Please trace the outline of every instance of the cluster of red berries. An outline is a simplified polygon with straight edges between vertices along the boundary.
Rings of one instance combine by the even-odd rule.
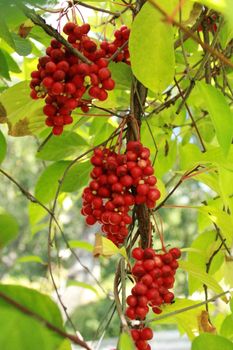
[[[45,98],[46,105],[44,107],[43,111],[46,116],[46,125],[52,127],[54,135],[60,135],[63,131],[64,125],[72,123],[73,119],[71,116],[72,111],[78,107],[86,114],[89,110],[89,106],[93,98],[102,101],[107,99],[109,91],[114,89],[115,83],[108,68],[108,59],[111,53],[116,51],[121,44],[129,35],[129,31],[125,26],[115,32],[120,33],[121,38],[114,40],[113,44],[105,42],[101,43],[99,49],[95,42],[87,35],[90,30],[90,25],[86,23],[80,26],[71,22],[67,22],[63,29],[68,41],[74,48],[79,50],[92,64],[84,63],[59,42],[52,38],[51,44],[46,50],[46,56],[40,58],[37,66],[37,70],[31,73],[32,78],[30,84],[32,99]],[[128,49],[125,48],[116,56],[115,61],[120,61],[120,56],[122,61],[128,62],[129,56]],[[107,45],[106,49],[101,47]],[[115,33],[118,37],[120,35]]]
[[[178,267],[177,259],[179,259],[181,255],[181,251],[177,248],[171,248],[168,253],[158,254],[151,248],[141,249],[143,248],[135,248],[132,252],[132,256],[136,261],[132,269],[132,274],[136,280],[136,284],[131,291],[132,294],[127,297],[128,308],[126,310],[126,316],[132,320],[144,320],[149,310],[149,306],[151,307],[153,312],[157,314],[162,312],[160,305],[172,303],[174,295],[169,289],[173,288],[175,280],[174,276]],[[136,344],[137,350],[148,350],[152,349],[146,341],[152,339],[153,334],[149,336],[149,332],[148,328],[132,329],[132,336]],[[144,329],[147,329],[146,334],[148,333],[148,340],[146,336],[142,336]]]
[[[128,48],[128,41],[130,33],[130,29],[126,26],[122,26],[120,29],[115,31],[114,33],[115,39],[114,41],[110,43],[106,41],[103,41],[100,46],[106,53],[106,57],[110,57],[117,52],[119,53],[116,56],[113,60],[116,62],[124,62],[129,65],[130,65],[130,56]]]
[[[203,19],[202,23],[207,26],[209,32],[214,32],[214,33],[216,32],[218,28],[216,23],[217,19],[217,17],[214,13],[212,16],[207,16]],[[198,28],[198,32],[203,31],[203,24],[200,24]]]
[[[151,340],[153,337],[153,332],[151,328],[147,327],[142,327],[144,328],[136,329],[132,329],[131,331],[131,335],[135,343],[136,347],[137,350],[151,350],[151,346],[148,344],[148,340]]]
[[[91,173],[92,180],[84,190],[83,195],[83,205],[81,213],[86,216],[86,224],[93,225],[98,221],[102,226],[102,230],[111,241],[117,245],[119,245],[123,243],[128,234],[128,226],[132,221],[132,217],[129,215],[130,207],[136,204],[145,204],[150,208],[154,208],[156,201],[160,196],[160,192],[155,186],[157,181],[155,176],[153,176],[154,170],[149,159],[150,153],[149,149],[145,147],[138,141],[128,141],[125,154],[119,154],[107,148],[96,148],[92,157],[91,162],[94,167]]]

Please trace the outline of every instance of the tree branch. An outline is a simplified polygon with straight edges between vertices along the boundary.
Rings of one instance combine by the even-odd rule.
[[[7,302],[7,303],[11,305],[22,312],[23,313],[35,319],[41,323],[46,327],[59,335],[64,338],[71,340],[71,342],[80,346],[88,350],[92,350],[91,349],[87,343],[79,338],[77,335],[74,335],[67,333],[54,325],[42,317],[16,301],[8,296],[4,293],[0,291],[0,298]]]
[[[167,22],[174,25],[180,29],[189,37],[191,38],[200,45],[201,45],[204,50],[207,51],[224,63],[232,68],[233,68],[233,63],[226,57],[221,53],[209,45],[204,42],[189,29],[184,25],[181,23],[177,22],[174,18],[170,16],[164,11],[162,7],[153,0],[148,0],[154,8],[158,10],[164,17]]]
[[[49,35],[53,37],[63,45],[73,54],[79,58],[82,61],[88,64],[92,64],[92,62],[88,59],[79,51],[72,46],[68,41],[64,39],[64,37],[59,34],[59,32],[45,22],[45,20],[33,10],[24,5],[21,1],[17,0],[16,1],[17,5],[31,21],[35,24],[39,26]]]

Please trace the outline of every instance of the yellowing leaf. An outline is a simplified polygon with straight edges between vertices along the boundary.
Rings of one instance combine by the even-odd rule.
[[[218,294],[224,293],[222,288],[214,278],[205,272],[202,271],[197,267],[191,263],[187,261],[180,261],[179,263],[179,267],[194,277],[198,279],[204,284],[205,284],[212,290]],[[227,301],[227,300],[225,296],[223,296],[222,298],[226,303]]]
[[[110,240],[105,237],[104,237],[99,233],[97,233],[95,239],[95,244],[93,252],[94,257],[98,257],[100,255],[105,257],[109,257],[113,255],[118,254],[122,255],[123,257],[127,259],[127,254],[125,248],[126,247],[119,248]]]
[[[226,238],[226,243],[231,246],[233,239],[231,229],[233,226],[233,217],[222,210],[214,208],[210,206],[204,206],[199,209],[199,210],[207,215],[208,215],[212,222],[213,222],[219,227],[223,234],[224,238]]]
[[[42,109],[44,102],[43,100],[32,100],[30,97],[29,81],[23,81],[9,88],[3,92],[0,96],[0,102],[1,106],[0,111],[0,123],[7,123],[9,130],[9,134],[13,136],[20,136],[31,135],[39,132],[45,128],[44,117]]]

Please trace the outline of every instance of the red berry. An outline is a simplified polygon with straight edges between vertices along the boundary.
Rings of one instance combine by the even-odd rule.
[[[148,288],[143,283],[139,282],[135,284],[134,290],[136,295],[145,295],[147,291]]]
[[[75,84],[71,83],[66,83],[65,86],[65,92],[68,94],[74,94],[76,90],[76,88]]]
[[[70,67],[68,62],[64,60],[62,61],[60,61],[57,65],[57,70],[62,70],[60,71],[68,72]]]
[[[54,80],[50,77],[46,77],[42,80],[42,84],[47,88],[51,88],[54,82]]]
[[[162,311],[159,307],[153,307],[152,310],[155,314],[159,314],[163,312]]]
[[[144,250],[143,257],[145,259],[153,259],[155,256],[155,251],[151,248],[147,248]]]
[[[92,215],[88,215],[86,219],[86,223],[89,225],[94,225],[96,222],[96,218]]]
[[[165,303],[171,303],[172,302],[174,298],[174,294],[171,292],[169,292],[163,296],[163,299]]]
[[[172,255],[175,259],[179,259],[181,256],[181,252],[179,248],[173,248],[169,250],[169,253],[173,254]]]
[[[57,110],[58,109],[54,106],[50,104],[46,104],[43,109],[44,114],[50,117],[54,116],[56,114]]]
[[[145,307],[137,306],[135,309],[136,318],[137,317],[141,319],[144,319],[145,318],[147,313],[149,312],[149,308],[147,306]]]
[[[116,213],[111,213],[109,218],[110,224],[116,225],[120,224],[120,223],[122,219],[121,220],[121,215],[120,215]]]
[[[56,81],[61,81],[65,79],[65,75],[64,71],[60,70],[56,70],[53,75],[53,79]]]
[[[142,260],[144,255],[144,252],[142,248],[134,248],[132,251],[132,257],[137,260]]]
[[[126,316],[131,319],[133,319],[131,320],[135,319],[136,315],[135,313],[135,309],[132,307],[128,307],[126,310]]]
[[[151,340],[153,337],[153,332],[151,328],[147,327],[145,327],[145,328],[141,330],[140,338],[143,340]]]
[[[133,181],[132,177],[128,175],[125,175],[120,178],[120,182],[123,186],[130,187],[132,185]]]
[[[147,350],[148,348],[148,346],[146,345],[148,345],[146,341],[142,340],[138,340],[137,342],[136,340],[136,345],[138,350]]]
[[[62,93],[63,91],[63,87],[62,83],[58,82],[56,82],[52,85],[52,89],[51,89],[53,94],[56,95],[58,95]]]
[[[56,64],[54,62],[50,61],[51,62],[46,63],[45,67],[45,71],[48,73],[52,73],[56,71]]]
[[[69,35],[70,34],[71,34],[76,26],[76,24],[72,22],[68,22],[68,24],[67,22],[63,28],[63,31],[64,33]]]
[[[159,297],[159,293],[157,289],[153,288],[151,289],[149,289],[146,294],[147,299],[149,300],[153,300]]]
[[[151,201],[155,201],[159,199],[160,197],[160,191],[157,189],[150,189],[147,195],[148,199],[153,200]]]
[[[102,81],[110,77],[111,75],[111,73],[109,69],[105,67],[106,68],[101,68],[98,73],[98,75],[101,81]]]
[[[52,131],[54,135],[60,135],[63,131],[63,126],[54,126]]]
[[[137,141],[129,141],[127,144],[127,150],[130,151],[137,152],[135,153],[140,154],[143,148],[141,142]]]
[[[84,24],[80,27],[83,34],[87,34],[90,30],[90,25],[87,23]]]
[[[108,93],[102,88],[101,88],[99,93],[98,98],[100,101],[103,101],[107,99],[108,95]]]
[[[127,304],[132,307],[136,306],[137,304],[137,298],[135,296],[131,295],[129,295],[126,300]]]
[[[149,185],[145,184],[139,184],[136,189],[138,194],[141,195],[146,196],[149,191],[150,190]]]
[[[134,341],[136,341],[140,339],[140,331],[136,329],[132,329],[131,331],[131,335]]]
[[[138,306],[145,307],[147,306],[148,302],[148,301],[147,297],[143,296],[140,296],[137,298]]]
[[[103,203],[102,199],[99,197],[97,197],[93,199],[92,204],[93,208],[98,209],[102,207]]]
[[[152,259],[148,259],[143,262],[143,267],[144,267],[146,271],[150,271],[153,270],[153,269],[155,266],[154,260]]]
[[[151,283],[152,285],[153,279],[151,275],[147,273],[147,274],[142,277],[140,281],[147,286],[150,287]],[[144,264],[143,265],[145,268]]]
[[[146,166],[143,170],[143,174],[147,176],[153,175],[154,171],[153,167],[151,166]]]
[[[115,85],[115,83],[113,79],[109,78],[102,81],[102,87],[107,90],[109,90],[109,91],[114,89]]]

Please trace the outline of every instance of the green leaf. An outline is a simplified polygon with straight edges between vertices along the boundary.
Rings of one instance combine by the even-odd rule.
[[[204,284],[205,284],[212,290],[216,293],[219,294],[223,293],[223,290],[216,280],[211,276],[205,272],[202,271],[197,267],[193,264],[187,261],[180,261],[179,263],[179,267],[194,277],[198,279]],[[226,298],[224,297],[223,298],[226,302]]]
[[[0,163],[2,163],[6,155],[7,150],[7,146],[5,138],[2,132],[1,131],[0,129]]]
[[[48,203],[54,198],[59,182],[63,175],[65,170],[70,163],[70,161],[59,161],[48,166],[42,173],[37,181],[35,189],[35,196],[44,203]],[[67,174],[61,187],[61,192],[73,192],[78,190],[87,184],[88,179],[88,175],[92,166],[88,160],[87,162],[79,163],[71,167]]]
[[[10,46],[14,49],[16,48],[15,45],[13,38],[10,32],[7,24],[4,18],[3,13],[1,10],[0,15],[0,37]]]
[[[204,206],[199,208],[199,211],[208,215],[209,219],[219,227],[222,232],[224,237],[226,240],[227,245],[231,246],[233,239],[231,229],[232,226],[233,228],[233,218],[231,214],[228,214],[222,210],[209,206]]]
[[[45,264],[45,263],[39,256],[33,255],[26,255],[28,256],[23,256],[17,259],[17,262],[22,263],[34,262],[36,263]]]
[[[1,76],[6,79],[9,80],[11,80],[9,73],[9,70],[6,58],[3,52],[2,51],[1,49],[0,51],[0,76]]]
[[[119,62],[116,63],[112,62],[109,64],[109,68],[111,72],[112,77],[115,82],[116,89],[128,89],[128,91],[131,87],[132,79],[132,74],[131,67],[125,63]]]
[[[68,161],[60,161],[55,163],[54,163],[47,167],[40,176],[36,184],[35,190],[35,194],[36,198],[37,198],[44,203],[47,203],[51,201],[54,197],[59,183],[58,180],[60,179],[66,168],[70,162]]]
[[[98,292],[93,286],[83,282],[81,282],[74,280],[70,280],[67,282],[67,286],[75,286],[90,290],[96,294],[97,296],[98,294]]]
[[[118,345],[119,350],[135,350],[134,342],[133,341],[131,337],[128,333],[125,332],[120,335],[119,343],[119,347]]]
[[[48,213],[45,209],[38,204],[36,203],[30,202],[28,207],[29,213],[29,220],[30,224],[32,227],[34,226],[42,220]]]
[[[191,340],[195,338],[198,327],[198,318],[203,308],[203,306],[196,307],[189,310],[183,311],[184,308],[191,307],[196,305],[201,301],[187,299],[175,298],[175,303],[171,304],[165,304],[161,306],[162,310],[162,316],[167,316],[163,319],[159,320],[160,319],[154,321],[153,324],[157,325],[158,324],[175,324],[185,331]],[[154,315],[155,314],[151,315],[153,319]],[[179,311],[183,312],[178,313]],[[172,314],[176,312],[176,314]]]
[[[225,154],[227,154],[231,145],[233,136],[233,114],[224,96],[221,91],[210,85],[203,82],[197,82],[196,86],[199,92],[201,98],[203,99],[205,107],[209,113],[214,127],[216,131],[216,136],[218,140],[219,144],[223,150]]]
[[[134,75],[148,88],[157,93],[164,91],[173,80],[175,69],[175,60],[173,42],[173,28],[162,20],[162,15],[147,2],[136,17],[133,23],[129,40],[129,46],[131,61],[131,65]],[[164,0],[162,3],[162,8],[171,13],[173,8],[171,0]]]
[[[17,53],[21,56],[26,56],[30,54],[32,50],[32,45],[30,41],[28,39],[20,37],[20,36],[15,33],[12,33],[12,38],[13,38],[16,50]]]
[[[79,190],[83,187],[86,186],[89,180],[89,176],[88,176],[92,168],[91,162],[87,161],[85,162],[77,163],[76,165],[72,166],[72,167],[69,171],[66,176],[63,184],[61,190],[65,192],[74,192]]]
[[[71,342],[67,339],[64,341],[63,341],[61,345],[57,350],[72,350],[71,346]]]
[[[5,212],[1,213],[0,214],[0,248],[1,248],[6,245],[17,237],[19,228],[18,223],[14,216],[9,213]]]
[[[75,240],[71,240],[68,242],[70,247],[73,248],[77,248],[82,249],[87,251],[92,252],[94,247],[93,245],[89,243],[84,241]]]
[[[209,231],[202,234],[198,235],[196,239],[193,242],[191,248],[189,248],[188,259],[196,267],[201,271],[206,272],[206,264],[209,260],[215,250],[216,251],[219,247],[222,241],[216,240],[216,231]],[[211,267],[209,273],[212,274],[218,270],[222,264],[224,260],[224,254],[221,250],[213,258],[211,263]],[[190,294],[191,294],[198,290],[202,285],[202,281],[191,275],[189,277],[189,290]]]
[[[14,85],[3,92],[0,96],[0,102],[6,110],[6,115],[0,115],[0,123],[8,123],[9,133],[12,136],[20,136],[31,135],[39,132],[45,128],[44,117],[42,108],[44,104],[44,100],[32,100],[30,97],[30,90],[28,81],[24,81]]]
[[[74,132],[70,132],[64,131],[63,134],[58,137],[54,136],[52,136],[48,142],[45,145],[40,152],[37,153],[37,157],[41,159],[53,161],[61,160],[67,158],[71,155],[77,156],[83,152],[87,143],[81,136]]]
[[[8,65],[9,71],[16,73],[20,73],[21,71],[21,70],[16,62],[8,52],[2,49],[2,51],[6,59]]]
[[[205,333],[200,335],[193,341],[191,350],[204,350],[202,349],[209,350],[233,350],[233,343],[231,342],[227,339],[221,336]]]
[[[226,317],[223,322],[221,326],[220,333],[223,336],[233,341],[233,316],[232,314],[227,316]]]
[[[63,338],[53,331],[47,328],[45,324],[35,318],[24,313],[11,304],[0,298],[0,311],[1,309],[0,326],[1,330],[0,335],[0,348],[5,349],[7,343],[7,350],[42,350],[57,350],[64,340]],[[47,296],[40,293],[35,290],[15,285],[0,285],[0,291],[24,307],[25,307],[60,329],[63,330],[63,324],[61,315],[59,310],[55,303]]]
[[[119,254],[123,256],[126,260],[128,259],[126,250],[124,246],[120,248],[119,248],[109,239],[103,236],[99,233],[97,233],[96,236],[95,242],[95,246],[93,252],[93,254],[95,257],[100,255],[106,257],[110,257],[114,255]]]

